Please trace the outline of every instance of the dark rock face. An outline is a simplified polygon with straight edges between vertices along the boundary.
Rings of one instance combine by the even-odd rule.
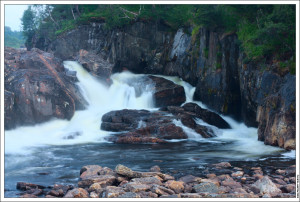
[[[72,81],[63,71],[63,67],[61,61],[50,54],[37,49],[27,52],[6,47],[5,52],[5,129],[9,129],[19,125],[25,125],[38,123],[46,121],[54,117],[66,119],[70,119],[73,115],[76,109],[83,109],[86,102],[85,101]]]
[[[210,124],[223,128],[230,128],[227,122],[218,115],[212,112],[200,108],[197,104],[191,103],[187,103],[184,107],[172,106],[167,107],[155,112],[150,112],[146,110],[126,110],[112,111],[103,115],[102,120],[101,129],[103,130],[117,132],[122,132],[127,131],[124,133],[116,134],[107,139],[116,143],[164,143],[164,140],[173,139],[186,139],[187,137],[182,128],[178,126],[177,127],[173,120],[180,120],[184,126],[188,127],[194,130],[202,136],[206,138],[215,136],[214,132],[208,127],[197,124],[194,119],[197,118],[205,120],[209,120]],[[214,119],[207,119],[207,114],[211,115],[208,117],[214,117]],[[195,109],[202,110],[202,113],[197,113]]]
[[[200,31],[200,51],[198,63],[200,72],[195,94],[195,99],[198,99],[217,111],[228,115],[232,115],[236,118],[240,119],[241,112],[239,106],[241,105],[238,71],[238,65],[237,60],[239,52],[238,46],[236,42],[237,38],[234,34],[223,36],[216,33],[207,31],[205,28]]]

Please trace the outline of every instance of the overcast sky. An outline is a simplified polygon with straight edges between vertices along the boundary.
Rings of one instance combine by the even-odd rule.
[[[5,5],[5,26],[9,26],[13,31],[20,31],[21,29],[21,19],[23,15],[23,13],[28,7],[28,5]]]

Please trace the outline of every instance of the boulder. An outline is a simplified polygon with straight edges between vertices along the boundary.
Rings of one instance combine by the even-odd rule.
[[[185,102],[186,100],[185,92],[183,87],[174,83],[174,82],[168,80],[161,77],[151,76],[148,77],[154,82],[154,93],[153,98],[154,96],[155,106],[157,107],[172,106],[170,105],[178,106]]]
[[[5,48],[5,66],[4,70],[5,86],[5,99],[7,103],[5,105],[5,129],[10,129],[19,125],[31,125],[47,121],[54,117],[64,119],[71,119],[76,109],[83,109],[87,103],[82,96],[76,86],[65,73],[62,65],[62,61],[50,54],[37,49],[33,49],[30,51],[23,51],[10,48]]]
[[[204,182],[199,184],[198,184],[194,186],[194,188],[195,192],[200,193],[206,192],[211,193],[217,193],[218,191],[218,186],[213,183],[209,182]]]

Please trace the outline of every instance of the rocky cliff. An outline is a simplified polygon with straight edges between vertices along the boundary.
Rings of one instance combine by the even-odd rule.
[[[63,60],[76,59],[80,62],[85,64],[86,68],[96,75],[103,76],[102,72],[108,72],[102,69],[110,65],[113,72],[127,69],[137,73],[161,74],[181,77],[184,80],[196,86],[195,99],[200,100],[211,108],[220,113],[232,116],[238,120],[244,121],[249,126],[258,127],[258,139],[263,141],[267,144],[276,145],[289,149],[295,149],[295,94],[296,96],[295,76],[279,69],[277,63],[270,65],[250,63],[245,63],[243,53],[239,48],[238,39],[236,33],[217,33],[203,28],[195,35],[187,34],[192,31],[180,29],[175,33],[171,31],[167,25],[147,22],[137,22],[121,29],[107,30],[103,24],[97,23],[81,26],[60,36],[55,40],[50,42],[40,38],[36,42],[35,47],[52,53]],[[83,53],[90,53],[97,57],[98,62],[91,60],[82,62]],[[105,75],[107,79],[111,72]]]

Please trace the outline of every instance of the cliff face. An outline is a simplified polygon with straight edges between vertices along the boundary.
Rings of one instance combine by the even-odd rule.
[[[62,35],[54,41],[46,43],[42,40],[38,40],[35,46],[45,51],[52,52],[55,56],[64,60],[77,58],[81,49],[92,52],[100,58],[113,66],[112,71],[116,72],[125,69],[138,73],[161,74],[180,77],[184,80],[196,86],[195,99],[200,100],[211,108],[222,114],[230,115],[239,120],[243,121],[249,126],[258,127],[258,139],[263,141],[267,144],[276,145],[289,149],[295,149],[295,100],[296,93],[295,76],[278,72],[275,67],[271,66],[262,67],[257,64],[243,64],[243,53],[239,49],[237,37],[234,33],[224,34],[217,33],[201,28],[196,38],[191,36],[180,29],[175,33],[170,31],[167,26],[160,24],[137,22],[120,30],[106,30],[103,24],[92,23],[78,28]]]

